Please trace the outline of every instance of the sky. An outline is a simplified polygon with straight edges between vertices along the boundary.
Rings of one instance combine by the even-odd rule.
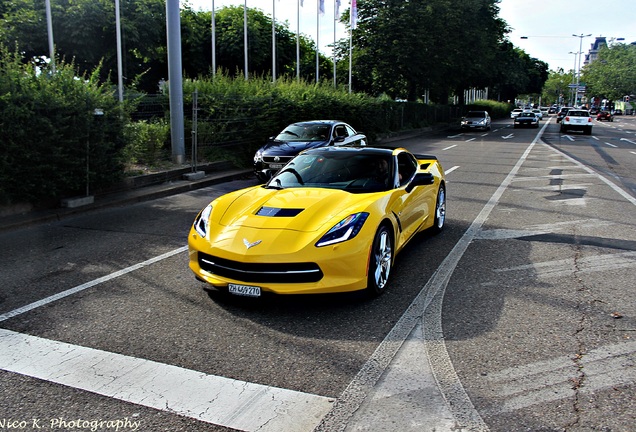
[[[507,38],[517,47],[522,49],[532,57],[547,63],[552,71],[563,67],[566,72],[578,67],[578,52],[582,51],[581,65],[596,37],[606,37],[608,42],[620,38],[624,38],[623,43],[636,42],[636,3],[632,0],[525,0],[501,0],[499,4],[501,18],[506,21],[511,30]],[[344,25],[337,22],[334,35],[334,0],[325,0],[325,13],[317,20],[318,0],[303,0],[304,5],[300,9],[300,33],[318,41],[322,53],[328,56],[332,55],[331,48],[327,46],[335,41],[348,36]],[[186,0],[196,10],[211,10],[213,1],[216,9],[231,5],[242,6],[247,1],[247,7],[259,9],[271,17],[274,5],[276,22],[288,22],[290,31],[295,32],[297,28],[297,8],[298,0]],[[340,13],[350,8],[350,0],[341,0]]]

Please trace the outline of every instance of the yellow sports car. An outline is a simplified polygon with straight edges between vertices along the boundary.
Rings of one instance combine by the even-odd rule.
[[[396,255],[415,234],[426,229],[440,231],[444,228],[446,205],[444,170],[435,156],[413,154],[402,148],[342,147],[325,147],[305,151],[294,158],[266,184],[235,191],[217,198],[198,214],[188,236],[190,267],[197,278],[219,289],[237,295],[257,297],[266,292],[281,294],[332,293],[367,289],[371,295],[379,295],[385,290]]]

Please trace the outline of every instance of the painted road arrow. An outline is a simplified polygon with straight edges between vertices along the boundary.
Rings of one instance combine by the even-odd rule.
[[[515,134],[510,134],[506,136],[502,136],[503,139],[508,139],[513,137],[514,135]]]

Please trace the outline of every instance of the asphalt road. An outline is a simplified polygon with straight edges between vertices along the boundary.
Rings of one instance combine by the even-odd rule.
[[[636,118],[619,116],[614,123],[595,123],[593,135],[560,134],[553,120],[541,130],[513,130],[510,121],[496,122],[491,132],[455,132],[406,139],[397,143],[417,152],[437,154],[448,173],[448,217],[446,230],[438,236],[422,235],[399,255],[387,293],[373,301],[358,295],[232,298],[204,291],[187,267],[186,236],[195,214],[216,195],[255,183],[245,179],[152,201],[83,214],[57,222],[0,233],[0,429],[188,431],[260,430],[265,431],[358,430],[631,431],[636,423],[636,308],[634,283],[636,272]]]

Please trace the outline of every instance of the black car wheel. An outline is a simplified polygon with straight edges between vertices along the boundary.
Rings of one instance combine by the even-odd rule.
[[[381,225],[378,229],[374,238],[373,245],[371,251],[370,262],[368,274],[367,290],[370,295],[377,296],[383,293],[388,281],[392,266],[393,257],[392,244],[392,237],[390,232],[386,225]]]
[[[446,201],[445,188],[442,183],[438,191],[435,208],[434,223],[432,229],[434,233],[438,233],[442,231],[445,225],[446,213]]]

